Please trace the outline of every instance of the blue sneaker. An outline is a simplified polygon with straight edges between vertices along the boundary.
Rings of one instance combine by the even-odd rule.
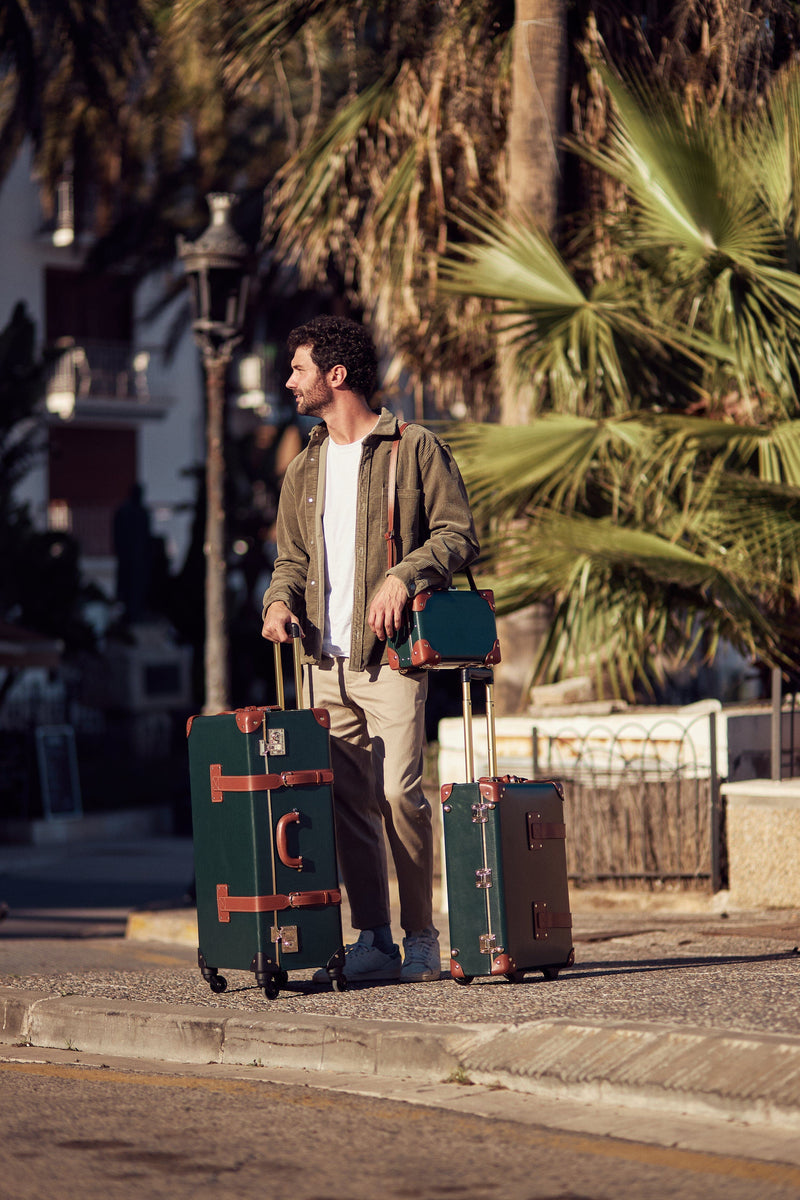
[[[438,932],[432,925],[428,928],[403,938],[404,958],[400,977],[402,982],[418,982],[438,980],[441,976],[441,961]]]
[[[344,975],[349,983],[357,983],[361,981],[395,980],[400,978],[402,965],[398,945],[393,945],[391,954],[386,954],[374,946],[374,934],[372,930],[363,930],[357,942],[345,948],[345,958]],[[330,983],[331,978],[326,968],[320,968],[313,976],[313,983]]]

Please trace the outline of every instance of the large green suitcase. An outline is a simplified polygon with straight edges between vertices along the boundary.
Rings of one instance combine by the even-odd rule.
[[[468,985],[475,976],[503,976],[511,982],[519,982],[529,970],[539,969],[549,980],[574,962],[566,857],[563,789],[558,781],[533,781],[497,776],[494,728],[492,671],[464,668],[462,674],[467,782],[446,784],[441,789],[450,939],[450,972],[455,981]],[[490,776],[473,780],[471,683],[477,678],[486,682]]]
[[[341,911],[334,828],[328,711],[323,709],[289,710],[285,708],[279,649],[276,644],[276,670],[279,683],[279,705],[190,718],[187,727],[191,788],[200,970],[214,992],[224,991],[227,983],[219,968],[249,970],[270,999],[288,982],[288,970],[326,966],[336,991],[345,988]],[[302,696],[298,639],[294,638],[296,694]]]

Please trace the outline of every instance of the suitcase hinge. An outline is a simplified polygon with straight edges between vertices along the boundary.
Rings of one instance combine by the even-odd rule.
[[[488,822],[488,815],[489,810],[494,808],[495,804],[490,804],[480,803],[471,805],[472,817],[472,823],[481,824]]]
[[[489,889],[492,885],[492,868],[480,868],[475,871],[476,881],[476,888]]]
[[[481,954],[491,954],[497,952],[503,952],[505,948],[497,946],[497,938],[496,934],[482,934],[479,938],[479,945]]]

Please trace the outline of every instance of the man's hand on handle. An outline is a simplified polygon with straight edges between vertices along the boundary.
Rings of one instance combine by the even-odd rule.
[[[273,642],[283,643],[292,641],[289,625],[296,623],[303,633],[298,619],[282,601],[277,601],[270,604],[263,622],[262,631],[262,637]]]
[[[406,587],[396,575],[389,574],[373,598],[368,613],[368,625],[381,641],[391,636],[401,627],[404,610],[408,599]]]

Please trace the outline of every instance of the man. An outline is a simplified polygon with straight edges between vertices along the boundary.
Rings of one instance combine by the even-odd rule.
[[[399,435],[398,421],[386,408],[377,413],[369,406],[376,384],[377,356],[370,336],[361,324],[340,317],[318,317],[289,335],[292,373],[287,382],[300,415],[320,417],[307,446],[289,466],[282,489],[277,522],[277,555],[272,582],[264,597],[263,637],[278,642],[290,641],[288,626],[295,621],[302,630],[309,703],[330,711],[337,843],[341,871],[359,940],[346,949],[345,975],[350,981],[388,979],[416,982],[440,978],[440,949],[432,912],[433,844],[430,807],[421,786],[427,676],[422,672],[402,676],[387,665],[384,642],[399,626],[407,599],[425,587],[448,587],[453,573],[476,558],[479,548],[463,482],[448,449],[422,426],[408,425],[400,439],[397,455],[396,517],[397,565],[387,570],[387,484],[392,443]],[[384,823],[397,874],[404,939],[403,961],[391,933]],[[329,979],[324,968],[314,976],[317,982]]]

